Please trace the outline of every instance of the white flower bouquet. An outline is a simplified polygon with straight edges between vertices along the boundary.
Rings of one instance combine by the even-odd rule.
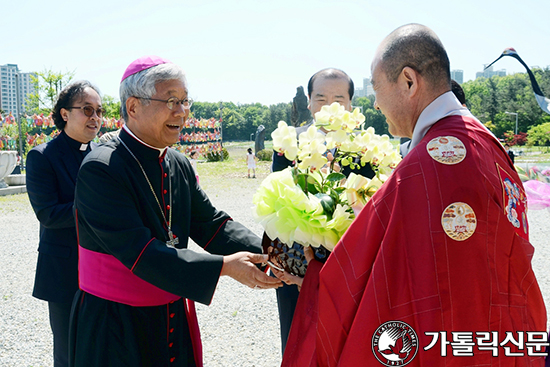
[[[322,107],[321,111],[315,114],[315,123],[297,138],[295,128],[287,125],[284,121],[280,121],[277,128],[272,134],[274,151],[297,164],[282,171],[271,173],[261,184],[253,198],[255,219],[262,225],[269,239],[279,241],[289,246],[295,242],[304,246],[323,247],[331,251],[348,228],[355,217],[355,211],[359,211],[383,183],[401,159],[397,150],[392,144],[387,135],[376,135],[372,126],[365,130],[362,128],[365,118],[357,108],[352,112],[347,111],[336,102],[331,105]],[[340,171],[345,165],[355,169],[369,164],[376,175],[372,178],[367,178],[352,172],[347,179]]]

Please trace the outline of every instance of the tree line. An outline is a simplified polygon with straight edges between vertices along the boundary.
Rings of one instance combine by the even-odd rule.
[[[550,145],[550,116],[540,109],[534,96],[529,78],[526,73],[518,73],[507,76],[494,76],[490,78],[478,78],[462,84],[466,97],[466,103],[471,112],[499,138],[518,143],[523,142],[518,137],[522,132],[529,144]],[[291,125],[292,101],[267,106],[259,103],[247,104],[236,104],[232,102],[198,102],[192,105],[191,112],[195,118],[221,118],[223,122],[223,140],[228,141],[254,139],[257,128],[261,125],[265,127],[267,140],[281,119]],[[38,73],[34,81],[37,88],[35,94],[31,95],[28,101],[30,113],[49,113],[54,103],[56,94],[70,82],[74,73],[56,73],[48,70]],[[374,106],[375,97],[371,95],[367,97],[354,97],[352,105],[361,109],[366,118],[365,127],[373,126],[377,134],[388,134],[385,118]],[[532,70],[544,94],[550,96],[550,69],[533,68]],[[107,117],[120,118],[120,103],[115,97],[104,95],[103,101]],[[514,135],[516,122],[515,115],[505,113],[518,113],[518,136]]]
[[[279,121],[284,121],[291,126],[292,102],[282,103],[267,106],[259,103],[251,104],[235,104],[231,102],[222,102],[221,115],[223,123],[223,140],[248,140],[255,136],[256,130],[262,124],[266,130],[266,138],[269,139],[270,135],[277,127]],[[354,107],[359,107],[366,116],[365,127],[373,126],[378,134],[387,134],[387,127],[384,116],[373,107],[374,99],[374,95],[369,98],[365,97],[354,98],[352,103]],[[220,118],[220,103],[200,102],[195,102],[190,110],[196,118]]]
[[[462,84],[467,99],[466,104],[472,113],[499,138],[510,141],[521,143],[521,136],[526,134],[527,144],[546,146],[550,145],[550,116],[541,109],[535,98],[530,80],[527,73],[518,73],[502,77],[496,76],[489,78],[479,78]],[[550,96],[550,71],[548,67],[544,69],[538,68],[531,69],[540,87],[545,96]],[[516,123],[515,113],[517,113],[518,131],[518,137],[515,133]]]
[[[467,82],[462,85],[465,92],[467,106],[473,114],[499,138],[512,144],[523,143],[534,145],[550,146],[550,115],[546,114],[539,106],[535,98],[529,78],[526,73],[518,73],[502,77],[496,76],[489,78],[479,78]],[[249,140],[260,124],[266,128],[266,135],[268,139],[280,120],[286,121],[290,126],[292,110],[292,102],[266,106],[259,103],[253,104],[236,104],[229,102],[222,102],[223,140]],[[359,107],[366,118],[365,123],[365,128],[372,126],[378,134],[389,134],[385,118],[382,113],[374,108],[375,95],[371,95],[367,97],[354,97],[352,101],[353,107]],[[192,105],[191,112],[198,118],[220,118],[220,103],[197,102]],[[544,94],[550,97],[550,68],[536,68],[532,70]],[[515,134],[516,116],[505,112],[518,113],[518,134]]]

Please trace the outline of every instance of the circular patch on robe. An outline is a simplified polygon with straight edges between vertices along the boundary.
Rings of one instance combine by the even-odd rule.
[[[465,146],[458,138],[451,136],[441,136],[431,140],[427,145],[427,150],[430,156],[435,160],[443,164],[451,165],[459,163],[466,157],[466,150]]]
[[[449,205],[443,212],[441,220],[442,226],[447,235],[454,240],[459,241],[463,241],[472,236],[475,231],[477,224],[476,216],[472,208],[468,204],[460,202],[456,202]]]

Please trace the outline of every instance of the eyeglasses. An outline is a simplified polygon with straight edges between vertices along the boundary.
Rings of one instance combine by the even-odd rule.
[[[79,109],[83,110],[83,113],[88,117],[92,117],[95,111],[98,117],[102,117],[102,115],[106,112],[104,108],[102,107],[95,109],[93,107],[89,106],[76,107],[72,106],[74,107],[66,107],[66,109]]]
[[[190,99],[185,99],[181,100],[175,97],[172,97],[167,100],[156,99],[150,98],[140,97],[136,97],[136,98],[154,101],[163,102],[167,104],[165,105],[169,108],[167,109],[173,110],[175,105],[176,106],[182,105],[185,109],[189,109],[192,105],[193,104],[193,100],[189,98]]]

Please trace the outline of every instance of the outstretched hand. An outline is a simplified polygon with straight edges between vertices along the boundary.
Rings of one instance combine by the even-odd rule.
[[[222,276],[227,275],[247,286],[253,288],[267,289],[281,287],[282,283],[279,279],[269,276],[258,269],[255,264],[267,263],[268,255],[259,254],[255,254],[248,252],[239,252],[231,255],[224,256],[223,261],[223,265],[221,273]]]
[[[303,282],[303,278],[300,277],[289,273],[285,271],[281,271],[271,267],[271,270],[275,276],[284,282],[285,284],[289,285],[293,285],[293,284],[297,285],[299,292],[301,288]]]

